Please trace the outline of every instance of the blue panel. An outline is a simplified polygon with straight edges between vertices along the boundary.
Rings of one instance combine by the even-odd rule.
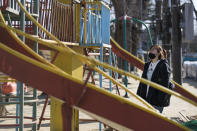
[[[110,9],[106,7],[103,5],[101,7],[102,23],[102,39],[103,43],[108,44],[110,44]]]
[[[101,6],[101,11],[97,11],[98,4],[97,6],[97,4],[93,7],[90,5],[88,5],[87,21],[86,32],[87,32],[85,38],[86,36],[86,41],[84,41],[84,21],[82,17],[82,14],[83,12],[80,13],[80,43],[82,46],[82,43],[87,44],[94,44],[98,43],[103,44],[101,43],[109,44],[110,42],[110,9],[102,5]],[[91,8],[95,8],[95,11],[90,10]]]

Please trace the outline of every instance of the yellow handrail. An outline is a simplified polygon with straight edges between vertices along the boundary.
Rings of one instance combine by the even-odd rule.
[[[8,82],[16,82],[18,81],[13,79],[11,80],[0,80],[1,83]]]
[[[20,40],[16,35],[16,34],[13,33],[12,30],[7,30],[10,35],[11,35],[13,39],[17,41],[19,45],[23,47],[28,52],[37,59],[42,62],[55,68],[58,68],[60,71],[61,69],[60,70],[59,68],[47,61],[42,57],[36,53],[24,43],[22,43],[24,42]],[[5,24],[5,21],[1,11],[0,9],[0,22],[4,24]]]
[[[18,58],[34,65],[42,69],[53,73],[58,75],[62,77],[70,80],[74,82],[78,83],[82,85],[84,84],[84,81],[77,79],[68,74],[61,71],[57,69],[45,64],[35,60],[20,53],[8,47],[4,44],[0,42],[0,48],[12,55],[18,57]],[[189,129],[183,126],[178,123],[171,120],[166,117],[162,116],[161,114],[150,109],[145,109],[144,107],[137,104],[126,99],[113,94],[101,88],[90,83],[87,83],[87,87],[101,93],[113,98],[121,102],[122,103],[129,104],[127,105],[133,106],[139,109],[149,113],[150,114],[164,120],[177,126],[185,130],[187,130],[189,131]]]
[[[11,77],[8,76],[0,76],[0,79],[7,79]]]
[[[66,50],[66,51],[73,54],[73,55],[77,57],[82,61],[89,65],[91,67],[93,67],[93,69],[97,69],[97,71],[98,71],[104,75],[106,74],[102,72],[104,71],[100,71],[100,70],[96,68],[96,65],[103,65],[103,67],[114,70],[115,71],[120,72],[122,74],[127,75],[135,79],[137,79],[143,82],[144,83],[149,84],[156,88],[157,87],[159,89],[165,91],[163,92],[168,92],[168,93],[173,94],[173,91],[170,92],[171,91],[165,90],[165,87],[159,86],[159,85],[152,82],[150,82],[146,80],[144,80],[136,76],[133,76],[133,74],[129,74],[129,73],[119,69],[117,69],[113,67],[98,61],[93,59],[89,59],[86,57],[75,52],[71,49],[66,46],[64,46],[64,47],[69,50]],[[52,68],[51,66],[47,65],[44,64],[39,62],[36,64],[34,63],[38,62],[36,61],[32,59],[31,59],[33,63],[36,65],[38,64],[42,66],[48,66],[46,70],[48,70],[48,68],[52,69],[54,72],[54,73],[58,73],[60,76],[60,74],[63,75],[60,73],[63,73],[56,69],[58,68]],[[14,56],[14,50],[10,49],[5,46],[1,44],[1,48],[8,51],[8,52],[13,54]],[[29,58],[19,53],[17,55],[22,57],[22,55],[25,61],[26,59],[26,61],[30,59],[31,58],[27,59]],[[70,79],[76,82],[76,81],[78,81],[67,74],[65,72],[64,75],[68,75],[70,77]],[[57,38],[54,37],[57,42],[61,44],[61,40],[60,42]],[[190,101],[187,102],[189,102],[195,105],[195,104]],[[182,98],[184,101],[184,97],[179,97]],[[108,95],[112,95],[114,97],[113,95],[109,93]],[[49,34],[52,36],[53,36],[52,34],[48,33]],[[122,98],[116,97],[120,99]],[[186,101],[188,100],[186,99],[185,99]],[[135,105],[138,106],[140,105]],[[153,114],[155,115],[154,112]],[[109,77],[108,75],[107,77]],[[88,85],[90,85],[89,83]],[[15,52],[16,54],[16,51]]]
[[[28,38],[37,42],[39,42],[39,43],[49,47],[55,49],[59,51],[66,51],[67,53],[67,50],[62,47],[57,46],[50,43],[42,40],[39,38],[37,38],[33,36],[23,32],[19,30],[9,26],[4,23],[1,23],[0,21],[0,26],[4,27],[4,28],[12,30],[21,35],[23,35]],[[112,83],[113,83],[119,86],[126,91],[131,95],[135,97],[138,100],[144,104],[144,105],[153,110],[155,110],[155,108],[154,108],[148,103],[140,97],[133,92],[124,87],[123,85],[119,83],[114,79],[111,77],[107,75],[102,71],[95,66],[94,67],[93,69],[99,72],[104,75],[104,76],[112,81]],[[86,60],[86,64],[91,65],[91,63],[90,63],[87,61]]]
[[[119,45],[113,38],[111,38],[112,42],[121,50],[131,57],[133,58],[139,62],[144,65],[145,64],[144,61],[143,61],[130,53],[129,52],[125,50],[121,47]],[[193,96],[197,98],[197,95],[196,95],[189,91],[185,88],[177,83],[173,80],[171,80],[173,84],[174,84],[187,92]]]
[[[120,69],[114,68],[114,67],[98,61],[99,60],[97,60],[83,56],[84,55],[79,54],[68,47],[67,46],[63,46],[67,49],[67,53],[68,52],[75,56],[80,60],[90,66],[95,65],[93,66],[99,65],[104,67],[105,68],[110,69],[119,73],[123,75],[126,75],[131,77],[137,80],[140,80],[142,83],[147,84],[155,88],[164,92],[178,97],[194,105],[195,106],[197,106],[197,103],[196,103],[189,99],[181,95],[180,94],[170,90],[162,86],[155,83],[151,82],[147,80],[134,75],[134,74],[129,73],[124,71]],[[16,0],[21,8],[25,13],[30,20],[32,20],[33,23],[41,29],[49,36],[54,40],[61,45],[62,45],[61,41],[54,36],[50,33],[44,28],[29,14],[18,0]],[[104,72],[103,71],[99,71],[103,74],[104,76]],[[107,76],[108,79],[111,77]],[[97,67],[94,67],[95,70]],[[96,69],[98,70],[100,70],[100,69]],[[114,78],[113,81],[115,81]]]

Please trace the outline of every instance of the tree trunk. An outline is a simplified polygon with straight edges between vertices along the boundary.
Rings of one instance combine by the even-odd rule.
[[[163,35],[162,40],[162,44],[163,48],[167,51],[168,57],[168,62],[171,68],[171,44],[170,42],[171,38],[171,34],[169,30],[171,26],[171,18],[170,9],[168,5],[168,0],[163,0],[163,14],[162,29],[163,34],[162,37]]]
[[[172,55],[173,76],[174,81],[175,81],[180,84],[182,84],[182,50],[181,37],[180,20],[180,12],[179,7],[180,1],[178,0],[172,0],[171,2],[172,8],[171,6],[172,14]]]
[[[125,8],[125,0],[118,1],[116,0],[112,0],[113,6],[114,6],[115,14],[116,19],[117,19],[122,16],[124,16],[125,10],[124,12]],[[123,46],[123,21],[117,21],[115,24],[115,37],[114,39],[119,43],[122,48]],[[123,68],[124,66],[123,61],[122,59],[118,57],[118,68],[124,69]]]
[[[156,2],[156,9],[155,7],[156,15],[156,44],[159,44],[159,41],[161,40],[162,26],[161,22],[162,24],[161,20],[162,8],[162,0],[155,0]]]
[[[139,7],[139,1],[137,0],[112,0],[113,6],[114,6],[115,14],[115,15],[117,19],[125,15],[126,15],[137,18],[140,16],[139,9],[141,9],[137,7]],[[139,44],[139,40],[138,36],[139,36],[138,32],[138,27],[136,23],[133,23],[129,21],[127,21],[127,31],[126,29],[127,35],[127,50],[135,55],[137,51],[137,48]],[[123,46],[123,20],[121,21],[117,21],[115,25],[116,25],[115,30],[115,40],[119,43],[122,48]],[[122,69],[124,69],[124,65],[123,60],[119,58],[118,61],[118,67]],[[132,67],[131,69],[133,69]]]

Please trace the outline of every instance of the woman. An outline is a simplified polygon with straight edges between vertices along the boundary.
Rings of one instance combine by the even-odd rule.
[[[166,51],[160,46],[159,45],[155,45],[151,47],[149,51],[149,57],[151,61],[146,63],[145,62],[144,68],[143,75],[142,73],[142,78],[144,78],[156,83],[157,83],[167,88],[170,88],[170,75],[171,71],[166,59],[167,57]],[[164,107],[169,106],[170,102],[170,95],[154,88],[142,83],[140,83],[137,92],[137,94],[147,101],[149,103],[161,113],[163,112]]]

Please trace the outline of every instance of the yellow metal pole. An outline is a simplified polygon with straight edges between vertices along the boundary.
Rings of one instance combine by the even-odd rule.
[[[77,62],[75,58],[73,55],[66,52],[59,52],[54,62],[54,64],[65,72],[69,74],[73,77],[77,79],[82,80],[83,78],[82,71],[83,73],[83,63],[78,61]],[[51,97],[51,122],[50,127],[51,125],[51,131],[62,131],[63,129],[63,118],[61,117],[65,117],[67,116],[62,116],[62,102],[53,97]],[[74,109],[73,110],[72,125],[72,129],[73,131],[77,131],[79,130],[78,121],[78,110]],[[77,52],[82,53],[82,48],[78,46],[74,47],[71,48]],[[53,51],[52,53],[52,57],[55,55]]]

